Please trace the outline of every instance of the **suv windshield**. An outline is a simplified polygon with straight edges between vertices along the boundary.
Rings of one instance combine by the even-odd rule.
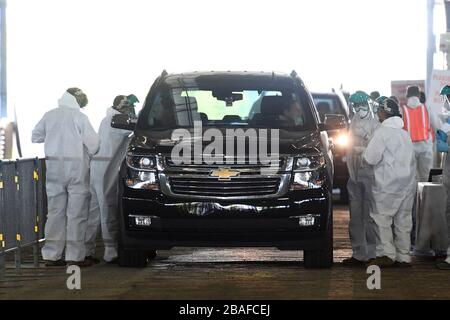
[[[337,95],[325,94],[313,94],[312,95],[316,108],[319,113],[321,121],[323,122],[326,114],[336,114],[345,115],[345,112]]]
[[[311,111],[308,97],[306,91],[280,88],[264,88],[254,89],[221,87],[221,86],[205,88],[195,87],[171,87],[164,83],[153,96],[148,98],[139,120],[138,127],[145,130],[163,130],[183,127],[188,128],[193,127],[195,121],[200,121],[203,126],[227,126],[250,127],[277,128],[296,130],[315,130],[315,122]]]

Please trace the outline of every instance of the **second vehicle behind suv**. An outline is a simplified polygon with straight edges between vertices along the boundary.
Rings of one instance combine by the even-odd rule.
[[[134,134],[120,172],[119,189],[120,221],[119,262],[121,266],[144,267],[149,258],[154,257],[157,250],[166,250],[176,246],[219,246],[234,247],[238,246],[273,247],[289,250],[304,250],[304,265],[309,268],[328,268],[333,264],[332,163],[327,131],[343,126],[340,116],[333,118],[334,127],[321,123],[310,94],[300,78],[294,72],[290,75],[270,72],[197,72],[178,74],[162,73],[150,90],[136,125],[125,115],[114,116],[112,127],[133,130]]]
[[[340,115],[345,118],[346,125],[341,128],[328,130],[328,134],[333,143],[333,147],[332,149],[334,161],[334,180],[333,182],[334,188],[340,188],[340,200],[344,203],[348,203],[348,197],[347,184],[349,176],[346,160],[347,149],[349,146],[349,140],[348,133],[350,122],[350,111],[343,93],[336,91],[338,92],[324,93],[313,92],[312,95],[315,105],[320,117],[321,122],[324,123],[330,115]]]

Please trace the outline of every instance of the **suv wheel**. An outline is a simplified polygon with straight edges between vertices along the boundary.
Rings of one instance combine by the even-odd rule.
[[[327,238],[325,246],[323,250],[304,250],[304,262],[305,268],[309,269],[316,268],[331,268],[333,264],[333,223],[331,222],[328,228],[327,233]]]
[[[146,252],[148,260],[150,260],[155,259],[157,255],[157,251],[155,250],[150,250]]]
[[[119,266],[124,267],[144,268],[147,264],[148,255],[145,251],[137,250],[127,250],[119,248],[118,257]]]

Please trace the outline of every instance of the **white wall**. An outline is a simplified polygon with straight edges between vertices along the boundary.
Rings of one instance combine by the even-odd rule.
[[[43,150],[29,143],[32,128],[44,112],[56,106],[56,101],[67,87],[78,86],[88,94],[90,102],[86,110],[96,128],[115,95],[135,93],[142,101],[155,78],[165,67],[169,72],[197,70],[280,70],[288,72],[295,68],[310,87],[324,90],[342,84],[349,90],[378,90],[389,95],[390,79],[425,79],[426,57],[426,0],[325,0],[319,1],[285,0],[271,1],[233,0],[223,1],[191,0],[154,1],[142,0],[9,0],[8,5],[8,81],[10,107],[16,105],[25,155],[32,157]]]

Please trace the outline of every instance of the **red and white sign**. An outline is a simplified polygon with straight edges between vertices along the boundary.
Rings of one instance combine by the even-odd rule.
[[[396,96],[399,100],[400,106],[406,105],[407,100],[406,95],[407,88],[410,86],[418,86],[422,92],[425,92],[425,81],[423,80],[404,80],[399,81],[392,81],[391,84],[391,94],[392,96]]]
[[[446,85],[450,85],[450,70],[433,70],[433,72],[430,81],[429,90],[427,96],[427,107],[431,116],[430,119],[432,123],[435,128],[442,128],[438,120],[438,115],[442,113],[443,103],[440,93],[442,87]]]

